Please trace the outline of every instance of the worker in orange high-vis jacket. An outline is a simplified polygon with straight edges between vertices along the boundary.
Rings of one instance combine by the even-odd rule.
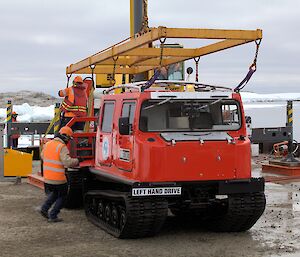
[[[57,216],[64,205],[68,190],[67,177],[66,179],[65,168],[74,167],[79,164],[79,160],[75,158],[70,158],[69,151],[66,145],[72,137],[73,133],[72,129],[70,127],[64,126],[59,131],[58,135],[52,140],[46,143],[43,148],[41,155],[43,162],[43,171],[45,190],[47,197],[45,201],[40,210],[41,215],[46,218],[47,218],[49,222],[59,222],[63,220]],[[52,208],[50,211],[51,206]]]
[[[61,127],[65,126],[73,117],[83,117],[87,116],[87,102],[88,98],[86,93],[86,89],[85,85],[81,76],[76,76],[73,81],[73,86],[64,89],[59,91],[58,94],[60,97],[64,97],[64,99],[60,107],[62,112],[61,123]],[[75,123],[72,127],[73,130],[83,130],[84,126],[84,123]]]

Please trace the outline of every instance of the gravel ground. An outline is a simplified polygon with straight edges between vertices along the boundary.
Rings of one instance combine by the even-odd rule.
[[[87,221],[83,210],[63,210],[60,216],[65,220],[61,223],[50,224],[36,212],[44,197],[43,191],[28,184],[24,179],[20,185],[6,182],[0,183],[0,257],[37,256],[50,257],[81,256],[125,256],[183,256],[209,256],[213,257],[226,256],[253,256],[300,256],[300,183],[280,185],[270,183],[266,184],[267,207],[263,216],[250,231],[242,233],[212,233],[196,227],[192,224],[179,222],[175,217],[169,216],[160,234],[155,237],[133,240],[118,240],[107,234]]]

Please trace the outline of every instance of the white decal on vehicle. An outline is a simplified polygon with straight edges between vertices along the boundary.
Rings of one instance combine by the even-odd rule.
[[[120,148],[119,157],[120,155],[120,160],[126,161],[129,162],[130,160],[130,150],[128,149],[124,149]]]
[[[158,195],[181,195],[181,187],[163,187],[159,188],[133,188],[132,191],[132,196],[141,196]]]
[[[109,156],[109,150],[110,146],[109,145],[109,141],[108,137],[104,137],[103,139],[102,150],[102,154],[103,160],[107,160]]]

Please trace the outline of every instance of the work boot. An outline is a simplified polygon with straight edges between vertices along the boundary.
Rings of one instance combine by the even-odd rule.
[[[44,218],[49,219],[48,212],[46,212],[42,210],[40,210],[40,213]]]
[[[53,223],[61,222],[64,220],[60,218],[50,218],[49,217],[48,222]]]

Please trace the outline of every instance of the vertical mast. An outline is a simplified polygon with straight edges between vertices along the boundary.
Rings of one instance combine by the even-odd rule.
[[[130,0],[130,35],[131,37],[138,33],[141,33],[147,31],[148,25],[147,4],[148,0]],[[148,74],[147,72],[144,73],[136,74],[133,79],[133,81],[140,81],[147,80]]]

